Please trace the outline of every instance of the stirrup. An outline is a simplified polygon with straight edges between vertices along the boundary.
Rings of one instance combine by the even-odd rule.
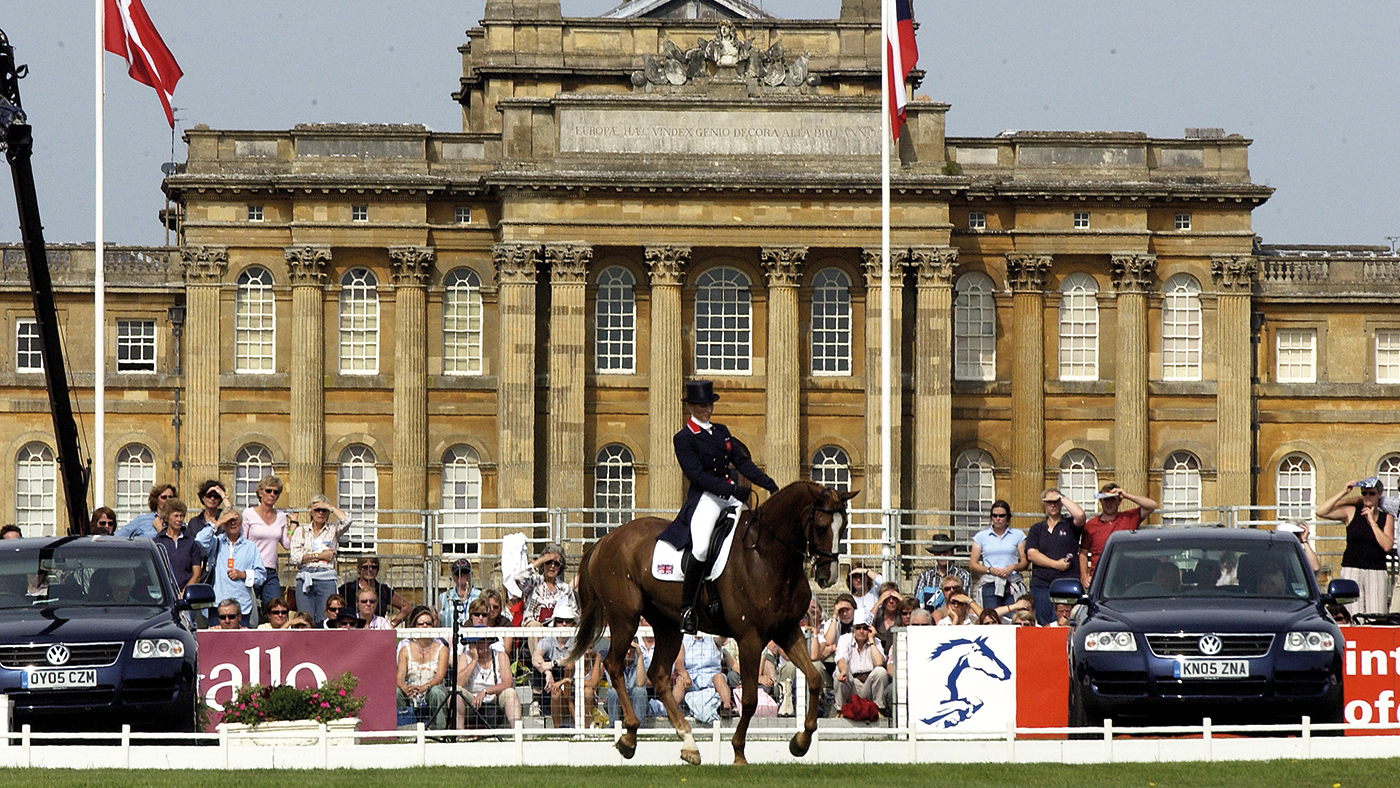
[[[698,630],[697,618],[694,606],[683,608],[679,623],[682,634],[694,635],[697,634]]]

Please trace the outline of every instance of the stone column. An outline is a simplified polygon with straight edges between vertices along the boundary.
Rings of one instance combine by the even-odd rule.
[[[292,351],[290,361],[290,379],[289,436],[290,450],[287,494],[290,500],[304,500],[316,493],[325,492],[323,483],[325,427],[324,402],[324,328],[323,319],[325,270],[331,259],[331,248],[327,245],[303,245],[284,249],[292,284]]]
[[[1148,473],[1150,442],[1148,423],[1148,346],[1146,318],[1146,298],[1156,266],[1156,256],[1151,254],[1111,254],[1110,267],[1112,280],[1117,291],[1116,310],[1116,368],[1113,375],[1115,383],[1114,482],[1137,495],[1148,495]]]
[[[1011,503],[1014,511],[1038,511],[1039,497],[1044,488],[1046,461],[1044,423],[1044,294],[1046,277],[1052,263],[1051,255],[1007,254],[1007,278],[1013,293],[1012,329],[1013,333],[1011,450],[1012,490]]]
[[[768,283],[768,345],[766,355],[766,471],[781,486],[800,478],[802,461],[799,427],[800,374],[801,354],[798,345],[798,290],[801,280],[801,269],[808,251],[807,247],[763,247],[761,257]]]
[[[549,328],[548,459],[548,504],[552,507],[579,507],[592,504],[585,495],[585,466],[588,460],[585,454],[584,431],[585,374],[588,355],[585,345],[586,318],[585,283],[593,249],[585,244],[548,244],[544,249],[545,259],[550,267],[551,307]]]
[[[506,508],[534,507],[535,455],[535,287],[540,248],[536,243],[495,243],[492,250],[499,286],[498,306],[500,327],[497,427],[500,462],[498,507]]]
[[[921,246],[911,249],[912,267],[917,275],[913,371],[914,375],[914,448],[913,505],[920,510],[951,510],[951,419],[952,341],[952,283],[957,264],[958,250],[950,247]]]
[[[680,402],[682,395],[682,317],[681,290],[691,251],[689,246],[660,246],[645,248],[645,258],[651,273],[649,388],[649,442],[648,451],[649,507],[665,509],[679,508],[683,498],[683,478],[674,456],[671,437],[681,425],[683,412]]]
[[[426,288],[435,259],[435,248],[426,246],[407,246],[389,248],[395,294],[395,335],[393,415],[393,507],[397,509],[424,509],[428,506],[427,483],[427,403]]]
[[[1217,438],[1219,463],[1217,481],[1217,503],[1239,505],[1253,503],[1252,474],[1252,452],[1254,436],[1251,427],[1252,408],[1251,317],[1252,290],[1257,271],[1257,261],[1249,255],[1214,255],[1211,262],[1212,275],[1219,293],[1217,314],[1218,326]]]
[[[882,374],[881,353],[881,316],[885,305],[881,303],[881,250],[878,246],[861,250],[867,291],[866,304],[866,467],[865,500],[877,509],[882,498],[881,413]],[[908,250],[891,248],[890,253],[891,315],[891,436],[890,501],[894,508],[900,508],[901,490],[902,376],[902,296],[904,274],[910,255]]]
[[[187,489],[207,479],[219,477],[219,449],[221,445],[219,423],[221,341],[224,331],[220,311],[220,289],[229,266],[226,246],[185,246],[180,249],[185,273],[187,314],[185,326],[184,358],[185,392],[184,438],[182,478],[175,480],[181,489]]]

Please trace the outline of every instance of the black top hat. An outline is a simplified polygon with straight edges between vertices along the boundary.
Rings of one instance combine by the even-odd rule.
[[[718,400],[719,396],[713,392],[713,383],[709,380],[694,380],[684,382],[685,395],[681,401],[689,404],[708,405]]]

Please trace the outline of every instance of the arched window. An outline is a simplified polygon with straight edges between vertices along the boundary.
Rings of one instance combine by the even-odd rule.
[[[813,375],[849,375],[851,371],[851,313],[850,278],[838,268],[825,268],[817,272],[812,281],[811,326],[810,334],[811,348],[811,366]]]
[[[1094,498],[1099,486],[1096,458],[1090,453],[1081,449],[1071,449],[1060,460],[1057,486],[1065,496],[1082,505],[1092,515]]]
[[[1385,484],[1386,495],[1396,494],[1400,485],[1400,454],[1389,454],[1381,459],[1376,468],[1376,475]]]
[[[1059,306],[1059,379],[1064,380],[1098,380],[1098,313],[1096,295],[1099,287],[1092,277],[1084,273],[1072,273],[1065,278],[1061,286],[1061,298]]]
[[[960,277],[955,284],[955,292],[953,322],[954,326],[954,376],[956,380],[987,381],[995,380],[996,350],[996,309],[994,296],[995,288],[993,280],[985,273],[971,272]]]
[[[636,372],[635,349],[636,319],[635,278],[629,270],[621,266],[609,266],[598,275],[595,310],[595,370],[601,374],[624,374]]]
[[[114,507],[119,525],[124,525],[139,515],[149,512],[148,498],[150,489],[154,486],[155,468],[152,452],[145,446],[138,444],[130,444],[117,451],[114,477],[115,489]]]
[[[56,465],[53,452],[48,446],[38,442],[31,442],[20,449],[16,457],[15,470],[15,522],[25,536],[53,536],[56,532]]]
[[[444,279],[443,314],[443,371],[445,375],[477,375],[482,373],[483,321],[483,309],[480,278],[475,271],[467,268],[458,268],[449,272]]]
[[[1163,285],[1162,324],[1162,380],[1196,381],[1201,379],[1201,365],[1202,315],[1199,282],[1189,274],[1179,273],[1170,277]]]
[[[1190,452],[1178,451],[1170,455],[1164,464],[1162,486],[1162,525],[1182,525],[1200,522],[1201,477],[1199,460]]]
[[[954,463],[953,496],[954,524],[959,530],[954,540],[961,540],[972,535],[962,530],[977,531],[987,519],[986,513],[995,499],[994,464],[990,453],[979,449],[970,449],[959,454]]]
[[[275,302],[273,294],[273,278],[268,270],[260,266],[252,266],[241,272],[237,279],[235,314],[235,371],[239,373],[270,373],[274,371],[275,353]]]
[[[273,474],[273,459],[270,451],[261,444],[251,443],[239,449],[235,455],[233,504],[239,508],[255,506],[258,502],[256,492],[258,484],[263,477]]]
[[[621,444],[610,444],[598,452],[595,461],[593,506],[599,510],[594,516],[596,524],[614,526],[631,520],[634,503],[634,462],[632,452]],[[593,536],[600,537],[606,532],[606,528],[598,528]]]
[[[462,555],[479,552],[479,532],[481,501],[481,477],[479,457],[476,451],[465,445],[455,445],[447,450],[442,458],[440,539],[443,555]]]
[[[841,492],[849,491],[851,480],[849,457],[845,451],[836,446],[829,445],[820,448],[812,458],[810,476],[811,481]]]
[[[371,375],[378,373],[379,305],[376,276],[370,270],[363,268],[352,268],[342,278],[339,305],[339,367],[341,374],[356,374]]]
[[[1276,502],[1278,519],[1297,518],[1312,519],[1316,502],[1314,496],[1315,484],[1314,464],[1306,454],[1296,453],[1284,457],[1279,463],[1276,473]]]
[[[745,274],[733,268],[719,267],[704,272],[698,277],[695,305],[695,368],[697,373],[749,374],[751,366],[751,309],[750,280]]]
[[[377,495],[378,480],[375,454],[368,446],[356,444],[348,447],[341,452],[339,459],[337,491],[338,506],[352,516],[354,522],[348,530],[344,544],[349,552],[373,552],[375,547],[378,500]]]

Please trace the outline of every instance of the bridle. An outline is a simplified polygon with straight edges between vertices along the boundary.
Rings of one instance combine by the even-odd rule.
[[[808,517],[803,532],[805,544],[801,547],[793,544],[766,526],[762,518],[763,505],[754,509],[750,520],[758,529],[766,532],[776,541],[804,558],[823,559],[836,562],[840,558],[835,552],[824,550],[816,546],[813,534],[816,526],[815,519],[818,511],[832,516],[834,521],[835,516],[843,513],[844,509],[822,506],[819,499],[813,501],[808,511]],[[756,539],[754,544],[745,546],[751,549],[757,548]],[[833,545],[837,539],[833,534]]]

